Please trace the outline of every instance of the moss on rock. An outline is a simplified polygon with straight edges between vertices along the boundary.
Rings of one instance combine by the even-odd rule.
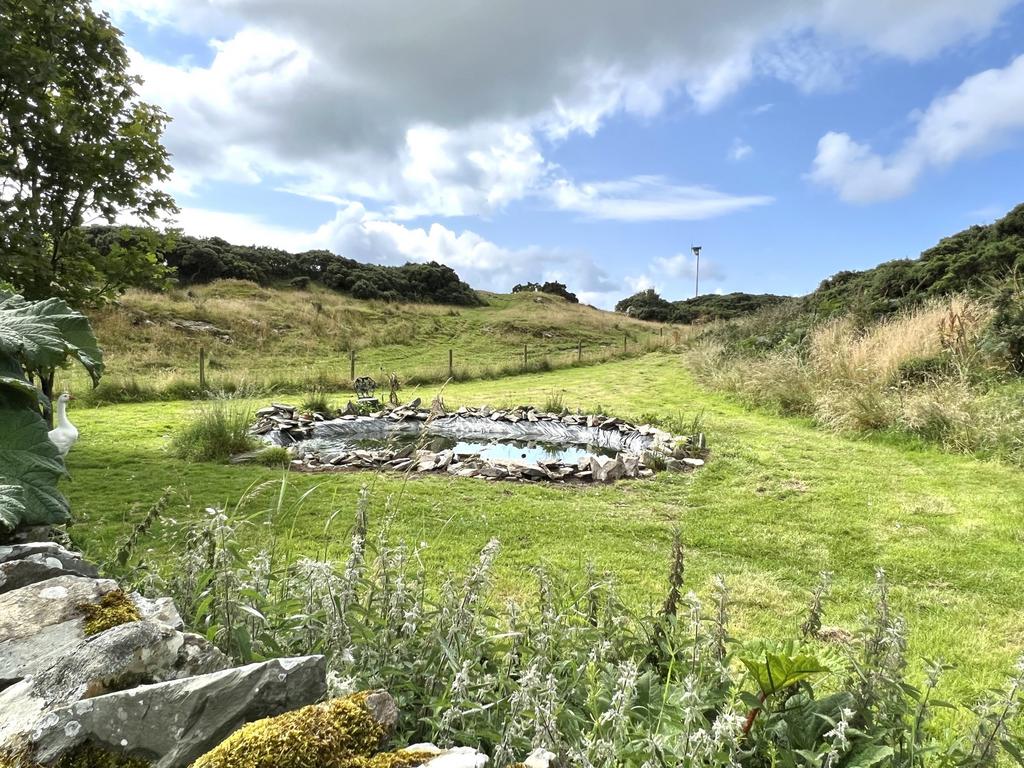
[[[92,636],[119,625],[141,620],[141,615],[138,609],[127,594],[118,589],[104,594],[97,603],[84,603],[79,605],[77,609],[85,616],[84,632],[86,636]]]
[[[91,742],[84,742],[65,754],[54,764],[52,768],[150,768],[152,763],[120,753],[111,752]],[[0,768],[44,768],[32,759],[30,750],[26,748],[15,751],[8,750],[0,753]]]
[[[305,707],[282,715],[253,722],[240,728],[219,745],[193,763],[192,768],[409,768],[421,765],[433,756],[427,753],[409,752],[377,753],[386,735],[386,728],[374,718],[366,707],[368,693],[364,692],[343,698]]]

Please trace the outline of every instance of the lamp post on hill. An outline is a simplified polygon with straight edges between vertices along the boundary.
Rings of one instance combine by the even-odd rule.
[[[696,259],[695,280],[695,299],[699,294],[699,262],[702,246],[696,245],[697,246],[692,245],[691,250]]]

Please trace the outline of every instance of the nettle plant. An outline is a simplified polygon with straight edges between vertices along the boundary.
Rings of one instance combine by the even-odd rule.
[[[285,480],[255,486],[231,509],[208,509],[202,523],[180,525],[164,515],[170,496],[165,496],[127,537],[107,568],[146,590],[173,595],[187,622],[241,662],[289,654],[322,653],[328,655],[334,694],[380,686],[392,692],[402,714],[398,743],[423,741],[479,746],[502,768],[535,747],[555,752],[559,766],[650,768],[704,766],[843,768],[1002,765],[1021,756],[1020,725],[1024,665],[1017,668],[1007,687],[975,707],[958,707],[934,697],[942,666],[928,663],[925,684],[916,686],[907,676],[906,625],[890,605],[885,575],[878,571],[873,614],[853,633],[821,630],[830,581],[826,575],[812,594],[808,616],[798,635],[784,642],[740,641],[729,633],[729,591],[722,577],[713,581],[710,601],[684,591],[683,549],[678,534],[674,542],[667,597],[655,616],[635,616],[616,596],[614,577],[589,570],[575,583],[538,568],[533,600],[501,600],[492,590],[492,572],[501,546],[489,541],[466,575],[431,581],[419,547],[393,541],[389,524],[395,510],[387,503],[382,526],[370,534],[368,493],[362,491],[345,547],[335,532],[338,512],[327,520],[317,556],[294,557],[290,546],[273,535],[275,524],[297,514],[309,491],[289,508]],[[137,554],[153,536],[164,537],[175,556],[151,564]],[[938,735],[931,725],[937,707],[955,707],[961,731]]]
[[[55,369],[75,360],[85,367],[94,383],[98,382],[103,370],[102,355],[87,318],[58,299],[28,301],[18,295],[0,291],[0,533],[24,525],[65,523],[69,516],[68,502],[57,488],[57,481],[67,472],[57,448],[48,438],[48,425],[44,415],[50,412],[50,401],[36,385],[36,381],[52,381]]]

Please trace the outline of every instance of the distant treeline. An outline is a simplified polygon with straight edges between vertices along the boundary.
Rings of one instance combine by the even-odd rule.
[[[322,249],[293,253],[270,247],[234,245],[218,237],[202,238],[173,234],[158,237],[155,257],[170,269],[180,284],[185,285],[229,278],[247,280],[263,285],[287,283],[300,290],[315,282],[360,299],[448,304],[471,306],[484,303],[474,290],[449,267],[435,262],[406,264],[401,266],[383,266],[358,262]],[[99,226],[86,230],[86,237],[101,253],[120,247],[128,247],[144,233],[152,243],[152,232],[136,228]]]
[[[766,294],[733,293],[720,295],[716,294],[709,294],[689,299],[671,302],[663,298],[653,289],[647,289],[620,301],[615,308],[617,312],[622,312],[638,319],[660,322],[687,324],[698,322],[732,318],[786,301],[789,297]]]
[[[791,300],[794,312],[821,317],[850,311],[866,320],[885,316],[931,297],[961,292],[1000,294],[999,288],[1014,273],[1024,276],[1024,204],[1020,204],[1001,219],[989,225],[973,226],[943,240],[914,259],[893,260],[864,271],[843,271],[825,280],[810,294],[797,298],[739,293],[703,296],[673,303],[662,298],[651,288],[619,301],[615,310],[642,319],[681,323],[736,317]]]
[[[529,292],[539,292],[547,294],[559,296],[571,303],[579,303],[578,297],[573,293],[570,292],[565,284],[558,282],[546,282],[542,284],[532,282],[528,282],[524,284],[518,284],[513,287],[512,293]]]

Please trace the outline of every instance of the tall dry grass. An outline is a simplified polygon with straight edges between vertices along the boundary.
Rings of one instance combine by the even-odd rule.
[[[992,308],[985,303],[962,295],[928,301],[920,306],[861,329],[851,317],[836,318],[812,327],[802,345],[784,345],[766,352],[744,354],[721,342],[704,341],[686,352],[691,367],[711,386],[733,392],[749,403],[781,413],[811,416],[820,425],[839,431],[896,431],[910,434],[955,451],[1001,456],[1024,463],[1024,401],[1014,388],[1002,385],[992,375],[1004,364],[988,355],[983,340],[992,318]]]

